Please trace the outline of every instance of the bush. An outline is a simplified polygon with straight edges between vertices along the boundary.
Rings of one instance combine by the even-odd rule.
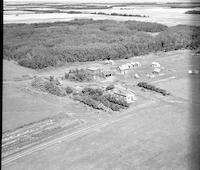
[[[111,103],[109,107],[114,111],[119,111],[121,109],[120,105],[113,103]]]
[[[97,101],[89,97],[89,96],[76,95],[75,94],[74,99],[79,101],[89,106],[94,108],[95,109],[102,110],[103,109],[100,102]]]
[[[83,94],[88,95],[95,96],[99,96],[103,95],[103,90],[102,90],[98,88],[95,89],[86,87],[86,89],[85,87],[82,91]]]
[[[145,82],[139,82],[137,85],[140,87],[142,87],[146,89],[154,91],[160,93],[165,96],[166,95],[170,95],[170,93],[163,89],[158,88]]]
[[[91,96],[92,98],[93,99],[102,103],[105,107],[109,108],[114,111],[119,111],[120,109],[124,109],[124,107],[123,106],[118,104],[119,103],[114,103],[108,100],[107,99],[105,96],[105,95],[101,96]]]
[[[70,87],[66,87],[65,90],[67,94],[71,94],[73,91],[74,90]]]
[[[111,101],[111,98],[108,98],[108,96],[103,94],[103,90],[102,90],[98,88],[94,89],[95,88],[90,88],[86,87],[88,88],[84,88],[80,94],[76,95],[74,95],[74,99],[77,100],[78,100],[92,107],[97,109],[101,109],[106,110],[105,108],[108,108],[114,111],[119,111],[120,109],[124,109],[128,107],[129,105],[124,101],[118,99],[118,100],[113,96]]]
[[[65,73],[65,78],[73,81],[77,81],[81,82],[86,81],[92,81],[93,79],[93,75],[89,72],[87,70],[81,69],[80,70],[78,69],[74,70],[70,70],[70,71],[69,73]]]
[[[46,91],[54,95],[59,96],[65,96],[66,94],[64,89],[58,86],[54,83],[53,82],[50,82],[46,83],[45,87]]]
[[[124,100],[120,98],[117,98],[116,96],[108,94],[109,95],[105,95],[106,99],[111,102],[122,106],[125,107],[129,107],[129,103],[128,103]]]
[[[45,91],[54,95],[59,96],[65,96],[66,94],[65,90],[61,87],[56,84],[56,82],[52,81],[50,81],[46,79],[39,77],[35,79],[34,79],[32,83],[32,86],[39,89],[43,91]]]
[[[107,92],[109,90],[111,90],[115,88],[113,84],[112,84],[106,87]]]
[[[130,21],[126,21],[125,23],[130,30],[144,31],[147,32],[158,32],[163,31],[167,29],[167,26],[163,25],[164,24],[154,23],[146,22]]]

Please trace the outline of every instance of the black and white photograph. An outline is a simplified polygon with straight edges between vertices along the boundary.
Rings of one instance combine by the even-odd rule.
[[[200,1],[196,0],[61,0],[2,0],[2,44],[2,129],[1,152],[1,170],[7,170],[200,170]]]

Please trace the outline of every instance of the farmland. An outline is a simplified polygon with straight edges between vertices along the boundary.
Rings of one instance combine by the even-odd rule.
[[[74,19],[67,22],[59,22],[11,24],[4,24],[3,50],[3,110],[2,169],[6,170],[15,169],[34,169],[68,169],[72,170],[95,169],[110,170],[119,169],[123,170],[142,169],[200,169],[196,164],[198,156],[198,148],[199,124],[196,113],[200,105],[198,95],[200,91],[199,87],[200,57],[200,26],[184,25],[169,26],[155,22],[104,20],[88,19]],[[152,18],[145,15],[127,14],[115,12],[108,13],[89,11],[94,9],[103,10],[110,10],[116,7],[122,11],[131,4],[119,4],[115,6],[102,4],[97,5],[87,4],[63,6],[63,4],[40,4],[47,7],[39,10],[31,4],[29,10],[25,3],[17,7],[27,13],[43,14],[66,13],[70,15],[82,15],[86,9],[91,14],[97,16],[105,15],[110,17],[137,18]],[[168,8],[177,8],[176,4],[169,4]],[[68,10],[60,12],[64,7]],[[185,6],[179,6],[185,10]],[[191,14],[182,14],[187,16]]]
[[[88,126],[100,122],[105,122],[120,117],[120,119],[127,116],[131,116],[131,120],[127,121],[126,118],[118,124],[114,124],[106,128],[101,128],[100,132],[105,130],[107,138],[104,135],[104,141],[99,140],[102,134],[90,135],[86,138],[74,139],[72,143],[67,141],[49,148],[37,152],[30,155],[30,159],[40,153],[44,159],[50,159],[48,155],[53,152],[55,159],[59,159],[59,155],[66,147],[65,143],[67,142],[72,151],[75,146],[75,143],[83,145],[89,149],[87,145],[87,140],[97,140],[100,147],[98,151],[91,147],[91,153],[86,151],[86,155],[80,158],[75,154],[73,158],[74,162],[80,159],[86,159],[89,161],[93,152],[98,152],[101,158],[104,151],[102,144],[110,137],[116,138],[113,128],[123,127],[128,136],[137,137],[131,135],[130,126],[134,129],[138,129],[137,134],[141,130],[146,133],[148,133],[145,129],[142,130],[139,124],[126,123],[128,122],[141,120],[151,125],[150,121],[155,121],[155,119],[160,122],[155,128],[149,128],[150,133],[161,133],[156,131],[157,128],[170,128],[166,125],[161,125],[163,120],[172,122],[176,119],[180,119],[176,125],[176,127],[171,127],[162,138],[158,139],[155,135],[150,137],[159,140],[164,140],[168,133],[176,134],[171,131],[174,128],[180,128],[180,126],[186,127],[178,132],[183,142],[183,147],[187,146],[187,136],[181,135],[192,130],[187,128],[190,108],[190,95],[198,94],[196,92],[188,93],[190,88],[189,81],[196,76],[189,77],[188,73],[188,69],[197,68],[198,65],[192,65],[190,58],[199,59],[199,55],[189,50],[179,50],[165,53],[163,52],[154,53],[138,57],[134,57],[127,59],[116,60],[114,66],[108,65],[103,61],[79,63],[74,63],[55,68],[48,68],[41,70],[29,70],[29,79],[23,79],[25,73],[28,74],[27,69],[23,74],[21,70],[18,75],[15,70],[15,77],[10,77],[9,80],[4,79],[4,86],[9,89],[4,99],[4,103],[10,103],[11,98],[13,102],[12,107],[5,106],[4,109],[5,131],[8,129],[13,129],[33,121],[38,121],[48,116],[56,115],[60,112],[71,112],[74,119],[84,121]],[[134,91],[138,99],[131,104],[129,108],[123,111],[117,112],[111,110],[107,111],[102,110],[98,110],[75,100],[68,95],[64,96],[56,96],[47,92],[44,92],[31,86],[35,75],[42,77],[46,77],[53,76],[58,78],[62,82],[63,86],[84,88],[92,84],[92,87],[102,87],[99,82],[106,87],[112,84],[124,85]],[[141,67],[132,69],[124,75],[117,73],[111,76],[111,78],[91,80],[93,82],[78,82],[60,78],[64,77],[66,72],[78,68],[85,69],[92,66],[98,66],[104,69],[111,67],[116,67],[123,64],[133,62],[138,60],[141,64]],[[143,91],[141,87],[137,87],[137,82],[147,82],[155,86],[166,90],[170,92],[171,96],[163,96],[157,93],[149,91]],[[136,150],[132,152],[125,151],[131,146],[124,135],[121,142],[126,140],[125,147],[120,149],[121,154],[124,155],[120,160],[126,159],[126,154],[139,154],[142,160],[153,156],[149,149],[149,155],[145,158],[143,154]],[[153,69],[150,64],[154,61],[159,62],[163,68],[160,74],[150,78],[145,74],[151,73]],[[113,157],[112,163],[119,167],[132,166],[132,164],[115,163],[116,156],[118,155],[114,145],[109,144],[106,148],[113,149],[116,154],[112,155],[108,154],[105,161]],[[42,105],[39,108],[39,103],[35,103],[31,108],[27,105],[21,105],[20,102],[24,102],[21,97],[20,101],[18,95],[29,95],[24,100],[28,103],[27,99],[32,100],[37,98]],[[5,166],[5,169],[15,168],[20,170],[28,161],[22,163],[20,158],[17,162],[9,166]],[[59,162],[54,166],[70,166],[75,167],[75,165],[65,160],[65,164]],[[60,154],[67,158],[71,153],[66,151]],[[173,154],[171,146],[166,143],[161,147],[169,147],[171,154]],[[170,164],[174,168],[181,160],[177,157],[175,164]],[[42,100],[47,101],[50,105],[45,105],[40,102]],[[92,166],[98,166],[98,162],[88,163]],[[168,162],[162,162],[162,166],[169,167]],[[134,78],[135,73],[141,76],[139,79]],[[164,113],[160,114],[160,110],[168,108]],[[33,113],[33,108],[40,110],[34,112],[34,116],[29,113]],[[39,160],[37,167],[40,169],[42,165]],[[135,142],[141,137],[144,141],[149,141],[142,136],[140,136]],[[170,143],[176,143],[175,139],[171,138]],[[18,89],[18,92],[9,90],[12,88]],[[82,161],[78,162],[81,168],[83,166]],[[80,152],[85,151],[79,148],[76,153]],[[28,166],[31,168],[37,166],[32,164]],[[28,90],[19,90],[19,86],[23,89],[30,89]],[[155,148],[155,154],[160,150]],[[178,148],[177,152],[184,157],[186,155],[180,154]],[[160,166],[156,163],[151,166]],[[160,159],[166,155],[164,152]],[[136,165],[141,167],[139,161]],[[11,62],[5,61],[6,65]],[[17,113],[15,110],[21,108]],[[170,116],[166,111],[170,111]],[[141,107],[145,109],[136,109]],[[20,113],[21,119],[18,119]],[[146,147],[150,147],[147,143]],[[17,67],[22,68],[12,63]],[[16,96],[11,97],[11,94]],[[186,154],[189,151],[185,150]],[[47,163],[46,167],[50,166]],[[181,112],[185,114],[180,115]],[[182,108],[177,111],[178,108]],[[157,108],[156,110],[152,108]]]

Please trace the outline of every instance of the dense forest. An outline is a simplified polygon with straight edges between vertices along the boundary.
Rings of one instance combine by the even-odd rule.
[[[132,57],[150,53],[148,52],[177,50],[182,48],[197,49],[200,45],[200,28],[195,26],[188,26],[180,25],[173,27],[168,27],[162,24],[134,21],[120,21],[108,20],[77,19],[67,22],[44,23],[30,24],[5,24],[4,26],[3,48],[4,52],[3,55],[4,59],[9,59],[17,61],[20,65],[35,69],[40,69],[51,66],[56,66],[61,65],[67,62],[82,62],[107,59],[109,58],[114,60],[119,59]],[[158,32],[160,33],[153,37],[149,32],[153,33]]]

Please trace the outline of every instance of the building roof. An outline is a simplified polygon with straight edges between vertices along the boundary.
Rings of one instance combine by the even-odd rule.
[[[141,65],[141,63],[139,62],[131,62],[131,65]]]
[[[137,73],[133,76],[136,78],[140,78],[140,77]]]
[[[89,69],[87,70],[94,71],[99,70],[101,68],[95,67],[90,67],[86,69]]]
[[[114,61],[112,60],[105,60],[105,63],[114,63]]]
[[[123,65],[122,65],[118,67],[121,71],[124,70],[128,70],[129,68],[130,67],[126,64],[125,64]]]
[[[162,70],[160,68],[156,68],[152,71],[154,72],[158,72],[158,73]]]
[[[160,67],[160,64],[157,62],[152,62],[151,65],[154,65]]]

